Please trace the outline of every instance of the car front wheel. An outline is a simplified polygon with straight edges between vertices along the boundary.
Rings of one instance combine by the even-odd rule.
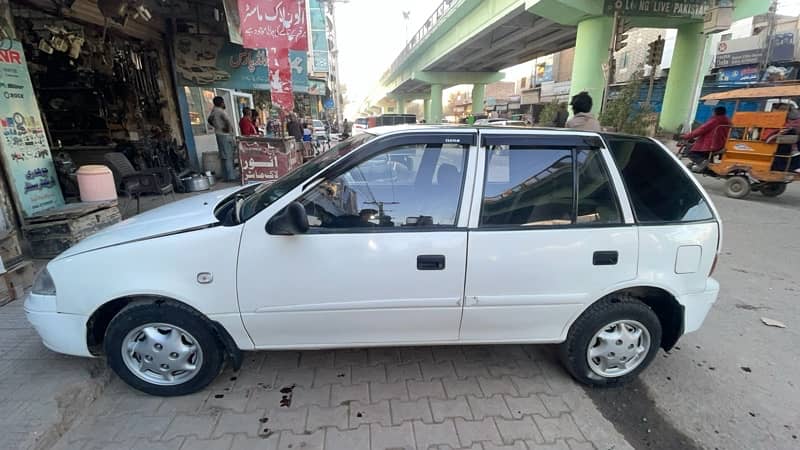
[[[116,315],[109,325],[104,342],[104,346],[109,365],[117,375],[134,388],[152,395],[165,396],[185,395],[201,390],[211,382],[220,372],[224,359],[221,345],[206,320],[196,312],[186,307],[165,303],[140,303],[127,306]]]
[[[603,300],[589,307],[573,324],[560,350],[562,361],[572,376],[582,383],[597,386],[621,385],[629,381],[648,366],[656,354],[661,341],[662,329],[658,318],[650,307],[631,297],[622,295]]]

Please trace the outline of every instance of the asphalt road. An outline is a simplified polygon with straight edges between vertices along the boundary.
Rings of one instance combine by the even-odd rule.
[[[700,330],[685,336],[670,353],[660,355],[638,381],[623,391],[609,390],[589,394],[601,410],[635,448],[781,449],[800,449],[800,275],[800,183],[790,184],[786,193],[777,198],[767,198],[758,193],[751,194],[747,199],[737,200],[724,197],[722,180],[701,177],[701,182],[711,195],[723,219],[724,229],[723,253],[714,276],[721,284],[720,297]],[[786,328],[768,327],[761,322],[762,317],[784,322]]]

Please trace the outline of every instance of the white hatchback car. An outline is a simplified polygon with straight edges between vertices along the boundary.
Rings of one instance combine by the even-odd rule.
[[[47,347],[69,355],[104,356],[118,375],[133,387],[155,395],[180,395],[197,391],[213,381],[226,361],[238,369],[243,350],[494,343],[560,343],[564,365],[578,381],[595,385],[621,384],[648,366],[659,348],[670,349],[682,334],[698,329],[718,295],[719,284],[710,277],[720,248],[721,224],[711,201],[687,170],[657,141],[640,137],[587,132],[465,127],[379,127],[350,138],[272,184],[253,185],[189,198],[139,215],[89,237],[51,261],[37,279],[24,308]]]

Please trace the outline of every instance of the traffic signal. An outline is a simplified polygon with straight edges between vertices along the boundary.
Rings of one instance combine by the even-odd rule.
[[[623,18],[619,18],[616,23],[615,37],[614,44],[614,51],[616,52],[627,46],[627,42],[625,42],[629,36],[626,32],[632,27],[631,21]]]
[[[657,40],[653,41],[648,44],[648,48],[646,58],[645,60],[647,64],[653,67],[659,66],[663,55],[665,41],[659,34]]]

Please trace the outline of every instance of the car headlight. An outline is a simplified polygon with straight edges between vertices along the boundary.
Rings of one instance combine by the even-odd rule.
[[[32,287],[32,293],[39,295],[56,295],[56,288],[47,268],[45,268],[41,271],[40,271],[35,280]]]

